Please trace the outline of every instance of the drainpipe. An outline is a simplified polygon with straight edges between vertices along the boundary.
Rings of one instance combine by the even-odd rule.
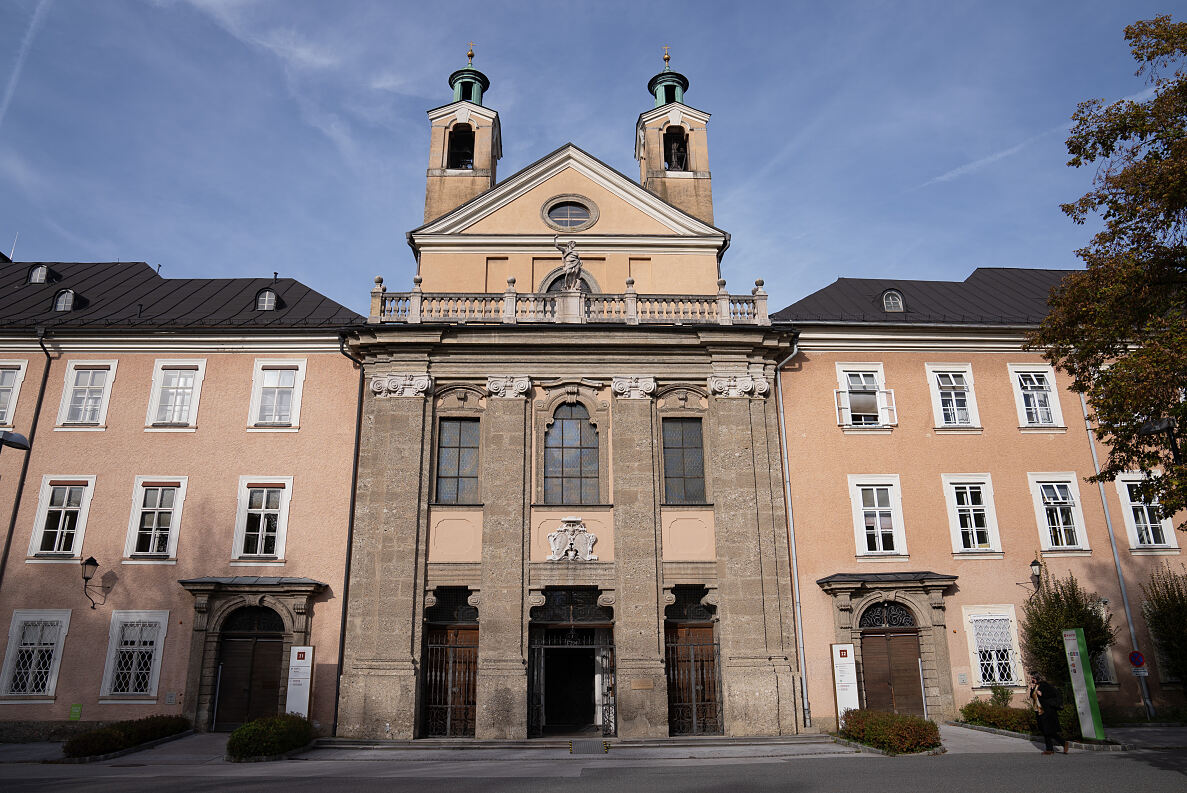
[[[804,648],[801,599],[800,594],[797,553],[789,474],[790,464],[787,443],[787,431],[784,413],[781,373],[782,368],[798,354],[798,335],[789,354],[775,368],[775,382],[781,453],[781,462],[789,541],[795,620],[795,631],[797,660],[800,676],[803,718],[803,726],[808,729],[812,726],[807,684],[806,655]]]
[[[364,376],[363,361],[351,354],[346,346],[347,331],[339,333],[339,351],[359,367],[356,408],[354,443],[352,462],[352,472],[348,519],[348,531],[344,571],[339,643],[331,735],[337,736],[338,718],[342,671],[343,670],[352,555],[354,517],[355,513],[361,428],[364,388]]]
[[[1117,576],[1125,615],[1133,649],[1139,652],[1139,647],[1125,581],[1121,565],[1111,517],[1107,501],[1104,482],[1097,482]],[[1085,396],[1081,393],[1079,397],[1095,474],[1100,475],[1100,466],[1096,449],[1094,435],[1088,413]],[[1155,713],[1150,697],[1146,678],[1139,676],[1138,681],[1148,720],[1153,720]]]
[[[0,554],[0,586],[3,581],[22,497],[41,411],[52,358],[45,344],[46,329],[38,326],[35,330],[38,342],[45,357],[45,362],[28,439],[31,448],[25,451],[4,543],[3,550]]]

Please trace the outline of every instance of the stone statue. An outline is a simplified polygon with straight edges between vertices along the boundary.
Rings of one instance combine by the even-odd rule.
[[[582,263],[580,256],[576,249],[576,242],[572,239],[563,246],[559,242],[559,235],[554,235],[554,247],[562,253],[562,263],[563,285],[565,291],[572,291],[577,289],[581,279]]]

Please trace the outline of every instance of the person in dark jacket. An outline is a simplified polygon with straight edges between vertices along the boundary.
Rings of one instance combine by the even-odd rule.
[[[1054,747],[1057,742],[1062,745],[1063,753],[1068,753],[1069,749],[1068,741],[1064,740],[1060,734],[1059,710],[1062,706],[1062,696],[1058,688],[1035,674],[1031,674],[1028,694],[1034,704],[1039,728],[1043,735],[1045,744],[1044,756],[1054,754]]]

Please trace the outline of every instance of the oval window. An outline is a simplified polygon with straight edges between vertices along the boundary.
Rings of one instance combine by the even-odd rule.
[[[564,228],[571,228],[588,224],[591,216],[589,208],[577,201],[562,201],[549,208],[547,214],[550,221],[557,226]]]

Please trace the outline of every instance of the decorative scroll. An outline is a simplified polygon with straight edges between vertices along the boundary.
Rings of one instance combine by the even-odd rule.
[[[505,398],[524,397],[529,391],[531,386],[530,377],[509,375],[507,376],[492,376],[487,378],[487,392],[491,395],[498,398]]]
[[[770,390],[770,384],[763,378],[755,378],[749,375],[731,375],[727,376],[709,376],[708,383],[710,392],[716,396],[730,398],[764,397]]]
[[[469,602],[477,597],[466,587],[437,587],[432,593],[426,596],[425,621],[429,623],[454,625],[463,624],[477,624],[479,614],[477,604]]]
[[[597,536],[588,531],[580,517],[570,516],[562,518],[561,527],[546,535],[552,552],[547,558],[548,561],[570,560],[589,561],[598,561],[598,556],[592,553],[593,548],[597,541]]]
[[[624,376],[612,378],[612,391],[618,397],[624,399],[649,399],[656,390],[656,382],[654,377],[646,376]]]
[[[373,377],[370,384],[370,389],[373,394],[379,397],[424,397],[432,386],[432,378],[426,374],[408,374],[392,374]]]
[[[595,588],[550,588],[543,590],[544,603],[530,609],[530,618],[532,622],[556,625],[591,623],[609,623],[613,621],[613,608],[599,604],[600,592]]]
[[[710,602],[711,595],[710,590],[703,586],[684,586],[674,586],[671,591],[672,601],[664,610],[665,619],[669,621],[705,623],[716,619],[716,610],[715,595]]]
[[[900,604],[888,601],[871,605],[864,611],[859,621],[858,628],[915,627],[917,622],[910,610]]]

